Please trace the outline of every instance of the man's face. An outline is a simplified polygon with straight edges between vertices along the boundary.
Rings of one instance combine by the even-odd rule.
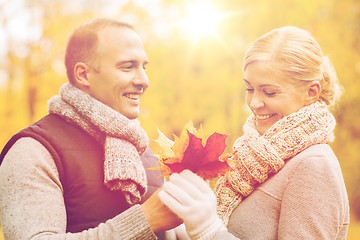
[[[148,61],[141,39],[133,30],[123,27],[107,27],[99,32],[99,37],[98,50],[95,61],[97,66],[96,69],[91,69],[88,75],[89,86],[88,93],[97,100],[105,104],[130,119],[134,119],[138,117],[140,110],[140,98],[149,85],[149,81],[145,72],[145,67]]]

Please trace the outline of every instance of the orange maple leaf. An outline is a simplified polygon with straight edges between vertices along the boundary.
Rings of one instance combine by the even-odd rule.
[[[175,143],[168,139],[160,131],[158,142],[161,147],[163,147],[163,151],[159,154],[161,166],[159,169],[163,172],[163,176],[171,175],[171,173],[179,173],[185,169],[188,169],[195,173],[206,180],[211,179],[223,174],[231,169],[226,161],[230,154],[223,154],[226,147],[225,141],[228,135],[215,132],[206,140],[205,147],[202,138],[198,137],[198,132],[193,127],[191,122],[189,123],[185,127],[179,139],[175,135]]]

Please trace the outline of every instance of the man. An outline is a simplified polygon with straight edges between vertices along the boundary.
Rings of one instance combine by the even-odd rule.
[[[156,178],[157,172],[146,172],[145,168],[155,165],[157,161],[148,146],[148,138],[138,121],[140,98],[150,84],[144,69],[148,62],[141,39],[129,25],[106,19],[98,19],[82,25],[75,30],[69,40],[66,51],[65,62],[69,82],[62,86],[59,94],[50,99],[48,106],[49,115],[19,132],[10,140],[1,153],[0,180],[0,216],[5,239],[156,239],[156,234],[175,227],[181,222],[154,194],[146,200],[154,191],[162,185],[162,181]]]

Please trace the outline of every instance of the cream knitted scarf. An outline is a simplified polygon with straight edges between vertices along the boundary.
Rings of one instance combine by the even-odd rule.
[[[283,118],[276,123],[263,135],[259,135],[255,128],[254,116],[252,114],[244,125],[244,135],[236,140],[233,147],[234,154],[230,162],[231,167],[235,170],[228,172],[218,180],[214,190],[217,196],[218,206],[218,213],[226,225],[232,212],[244,198],[251,194],[258,184],[265,182],[270,176],[278,172],[284,165],[286,161],[312,145],[332,142],[334,138],[333,131],[335,127],[335,120],[325,104],[320,102],[317,102],[309,106],[304,107],[298,111]]]
[[[48,112],[59,115],[67,121],[72,123],[78,126],[88,133],[98,141],[104,145],[104,183],[110,190],[121,190],[124,194],[127,201],[130,205],[136,204],[147,191],[147,182],[145,170],[140,159],[140,155],[145,152],[149,141],[147,135],[137,120],[130,120],[121,114],[104,104],[91,97],[90,95],[75,87],[69,83],[65,83],[60,89],[59,94],[51,98],[48,103]]]

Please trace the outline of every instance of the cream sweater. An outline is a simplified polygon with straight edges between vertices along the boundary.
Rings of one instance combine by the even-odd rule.
[[[281,170],[261,185],[235,209],[230,218],[228,226],[228,232],[222,232],[217,235],[215,239],[221,240],[226,239],[249,239],[253,240],[264,239],[346,239],[349,222],[349,205],[348,198],[341,170],[337,159],[330,147],[326,144],[319,144],[308,148],[293,158],[289,160]]]
[[[84,231],[80,233],[66,233],[66,212],[63,200],[63,192],[56,166],[49,152],[37,141],[31,138],[22,138],[17,141],[9,151],[0,167],[0,216],[2,229],[6,240],[45,239],[74,239],[78,240],[85,239],[156,239],[155,235],[152,231],[141,209],[140,205],[136,205],[124,212],[102,224],[95,228]]]

